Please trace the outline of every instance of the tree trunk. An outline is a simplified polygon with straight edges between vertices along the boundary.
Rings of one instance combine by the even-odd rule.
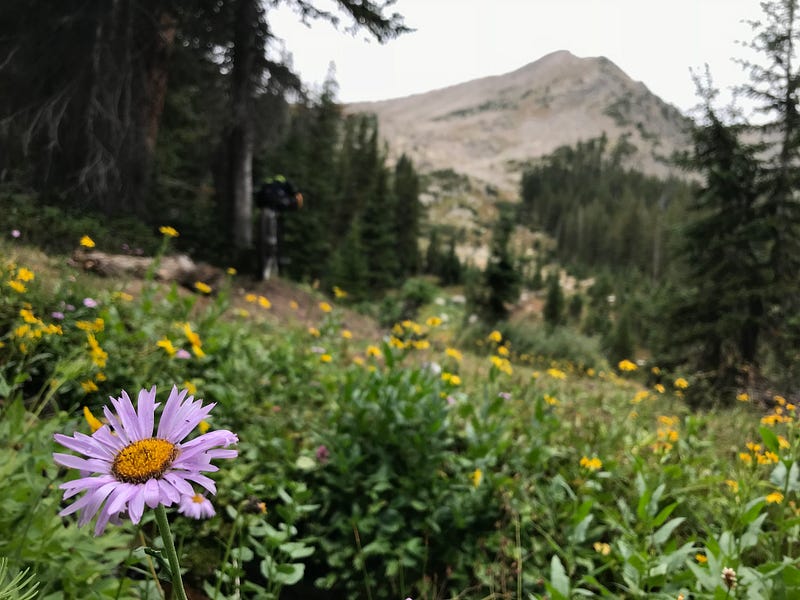
[[[255,65],[258,51],[256,28],[260,18],[257,0],[239,0],[236,16],[232,78],[232,119],[229,137],[229,152],[230,186],[229,199],[231,203],[233,244],[237,249],[242,250],[252,247],[253,241],[252,212],[252,160],[253,148],[252,125],[252,113],[254,85],[258,76]]]
[[[163,112],[166,98],[167,90],[169,59],[172,53],[177,29],[177,22],[174,16],[166,12],[162,12],[158,18],[158,26],[155,32],[153,45],[145,64],[146,70],[146,82],[147,92],[145,96],[145,123],[146,145],[151,155],[154,154],[161,116]]]

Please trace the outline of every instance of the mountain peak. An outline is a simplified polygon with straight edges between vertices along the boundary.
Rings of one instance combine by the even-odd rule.
[[[381,131],[393,153],[410,155],[421,170],[451,169],[480,179],[512,194],[516,193],[522,165],[561,146],[606,134],[612,143],[623,136],[638,149],[630,166],[652,174],[665,175],[669,170],[657,157],[668,155],[686,142],[683,131],[686,123],[680,112],[650,92],[643,84],[634,81],[606,57],[578,57],[566,50],[557,50],[509,73],[481,78],[407,97],[345,106],[346,112],[372,112],[377,115]]]

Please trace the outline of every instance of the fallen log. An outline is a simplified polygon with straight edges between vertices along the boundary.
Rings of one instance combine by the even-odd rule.
[[[201,282],[215,289],[217,284],[224,278],[225,272],[221,269],[205,263],[195,263],[188,255],[180,254],[160,257],[154,267],[155,258],[149,257],[114,254],[91,250],[77,249],[69,261],[71,265],[104,277],[129,277],[144,278],[150,269],[154,268],[154,278],[160,281],[174,281],[191,290],[196,290],[195,283]]]

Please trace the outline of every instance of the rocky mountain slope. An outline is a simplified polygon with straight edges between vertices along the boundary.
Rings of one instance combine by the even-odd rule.
[[[477,179],[511,199],[516,195],[521,171],[526,163],[563,145],[606,134],[612,143],[624,135],[636,148],[629,166],[656,175],[666,175],[670,170],[660,159],[685,146],[687,120],[678,110],[650,92],[644,84],[634,81],[607,58],[579,58],[566,51],[557,51],[508,74],[483,78],[420,94],[384,101],[352,104],[345,107],[348,112],[371,112],[377,115],[381,130],[393,154],[408,153],[422,172],[450,169]]]

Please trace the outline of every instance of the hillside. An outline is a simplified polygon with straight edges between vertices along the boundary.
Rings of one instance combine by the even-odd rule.
[[[626,135],[637,149],[629,165],[649,174],[666,175],[669,169],[659,159],[687,143],[684,132],[687,120],[678,110],[650,92],[644,84],[634,81],[613,63],[604,57],[579,58],[566,51],[557,51],[508,74],[482,78],[425,93],[385,101],[350,104],[345,107],[348,112],[371,112],[377,115],[381,130],[393,154],[408,153],[423,172],[450,169],[469,175],[496,188],[504,196],[516,194],[520,173],[525,162],[549,153],[560,146],[606,134],[612,142]]]

